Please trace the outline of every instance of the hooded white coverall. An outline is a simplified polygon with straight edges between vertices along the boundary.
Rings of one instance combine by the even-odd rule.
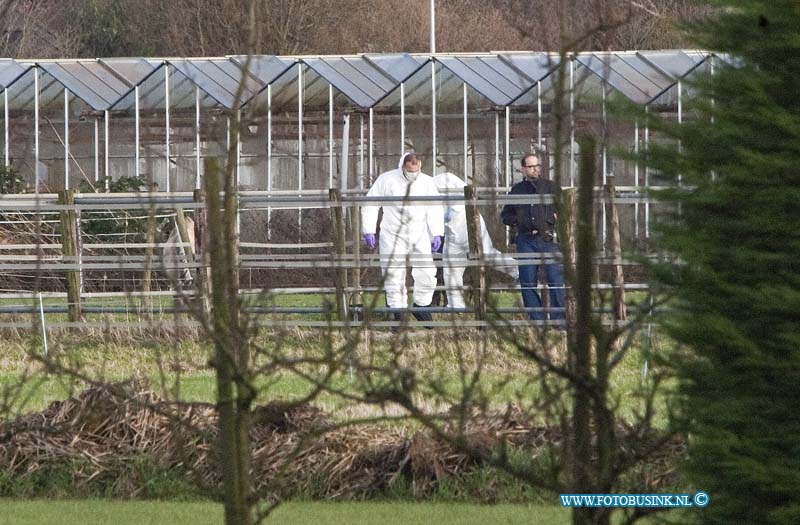
[[[466,268],[465,264],[469,251],[469,247],[466,208],[463,204],[451,201],[445,204],[445,238],[443,251],[444,261],[444,281],[447,289],[448,307],[453,308],[466,308],[463,292],[463,275]],[[495,249],[486,227],[484,217],[480,216],[481,239],[484,259],[496,269],[510,276],[515,280],[519,278],[519,273],[516,261],[512,258]],[[463,188],[467,185],[464,181],[452,173],[447,172],[435,176],[433,180],[438,189],[442,194],[453,195],[463,195]]]
[[[379,208],[383,208],[379,246],[387,303],[390,308],[407,308],[406,265],[411,264],[414,284],[413,295],[414,303],[420,306],[430,306],[436,283],[436,268],[432,259],[431,237],[444,235],[443,209],[440,204],[397,202],[374,206],[364,206],[361,212],[362,234],[376,234]],[[393,197],[440,196],[430,175],[420,173],[411,184],[403,173],[403,162],[408,154],[404,154],[400,160],[398,168],[380,174],[366,195],[370,197]]]

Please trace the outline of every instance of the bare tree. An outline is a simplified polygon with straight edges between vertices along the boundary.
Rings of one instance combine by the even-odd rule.
[[[62,2],[51,0],[7,0],[0,6],[3,10],[0,20],[0,52],[3,56],[23,58],[50,58],[75,56],[79,46],[79,38],[67,24],[66,11]]]

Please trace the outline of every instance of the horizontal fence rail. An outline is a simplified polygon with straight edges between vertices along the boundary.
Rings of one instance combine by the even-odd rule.
[[[5,232],[5,244],[0,239],[0,270],[6,283],[0,286],[0,315],[69,314],[69,322],[50,322],[49,327],[106,326],[92,316],[118,315],[148,317],[154,314],[178,316],[165,322],[187,325],[196,295],[196,278],[208,268],[206,254],[197,251],[194,242],[195,225],[189,227],[191,243],[181,234],[166,241],[156,239],[162,227],[177,233],[185,213],[206,209],[206,203],[193,192],[159,192],[87,194],[64,192],[58,194],[0,195],[0,231]],[[354,225],[362,207],[400,205],[428,206],[463,205],[470,211],[496,214],[504,204],[553,204],[552,195],[507,195],[508,187],[469,187],[472,196],[459,192],[423,197],[367,197],[364,190],[318,190],[239,192],[238,197],[240,220],[256,212],[329,210],[330,216],[322,221],[327,239],[303,239],[298,220],[295,242],[289,242],[292,232],[266,242],[238,241],[241,284],[255,272],[317,272],[318,286],[242,288],[242,297],[278,297],[288,295],[316,295],[327,304],[309,306],[248,305],[244,312],[256,316],[259,326],[361,327],[365,317],[376,316],[369,323],[370,327],[397,326],[397,322],[381,320],[380,316],[414,312],[413,308],[399,310],[376,305],[368,308],[360,295],[381,293],[382,287],[374,285],[382,269],[411,266],[466,269],[467,273],[509,265],[507,257],[513,258],[513,265],[563,264],[562,253],[519,253],[511,249],[499,255],[483,255],[473,230],[470,234],[470,254],[455,256],[393,256],[367,252]],[[654,203],[652,193],[657,187],[616,187],[613,192],[603,185],[595,188],[597,212],[604,214],[597,234],[604,239],[592,261],[599,267],[639,269],[645,264],[671,260],[660,253],[627,253],[606,247],[606,207],[631,206],[637,207]],[[457,318],[424,323],[433,327],[485,327],[500,323],[510,326],[536,326],[540,322],[514,318],[536,311],[559,312],[547,304],[547,286],[535,286],[546,302],[541,308],[495,307],[490,311],[498,319],[486,319],[486,305],[465,308],[429,307],[426,312]],[[520,284],[508,280],[478,281],[469,278],[461,291],[475,295],[513,293],[519,305]],[[611,291],[647,294],[650,288],[643,282],[597,282],[592,286],[598,294]],[[619,306],[596,308],[597,315],[609,317]],[[640,298],[627,304],[632,312],[648,306]],[[12,320],[0,327],[23,328],[31,324]],[[132,304],[136,301],[155,302],[168,299],[169,304]],[[608,318],[603,321],[615,324],[625,320]],[[440,284],[436,292],[453,291]],[[97,303],[102,299],[119,301],[113,304]],[[100,287],[118,288],[112,291],[96,291]],[[559,326],[561,321],[549,320],[549,326]],[[364,271],[372,276],[361,284]],[[475,322],[463,317],[475,314]],[[112,226],[120,231],[105,231]]]

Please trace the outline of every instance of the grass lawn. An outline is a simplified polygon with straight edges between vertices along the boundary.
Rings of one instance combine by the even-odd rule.
[[[556,506],[499,505],[493,506],[435,503],[339,503],[291,502],[280,506],[266,522],[287,525],[324,524],[328,525],[375,524],[385,525],[474,524],[566,524],[570,522],[570,511]],[[223,522],[223,510],[220,504],[213,503],[148,501],[124,502],[97,500],[0,500],[0,525],[37,525],[51,523],[62,525],[95,524],[144,525],[154,524],[189,525],[218,524]]]
[[[200,340],[125,338],[124,334],[109,341],[98,335],[87,337],[62,333],[51,337],[51,353],[96,380],[122,381],[135,377],[148,379],[151,389],[162,397],[187,401],[213,402],[216,391],[215,377],[208,367],[211,346]],[[416,333],[408,341],[402,357],[406,366],[416,370],[418,383],[436,385],[435,392],[421,388],[415,395],[437,398],[439,403],[453,402],[463,392],[465,375],[474,372],[480,348],[476,332],[452,341],[453,332],[446,330],[438,333]],[[40,411],[53,401],[74,396],[87,385],[67,377],[44,373],[31,355],[42,351],[35,342],[20,338],[0,341],[0,391],[12,413]],[[501,409],[508,403],[522,404],[538,395],[541,386],[533,379],[537,368],[507,344],[494,340],[482,355],[480,391],[491,404]],[[642,351],[633,347],[614,372],[611,392],[619,401],[622,415],[630,417],[639,404],[637,397],[642,385]],[[284,371],[257,379],[259,404],[278,399],[299,399],[313,390],[313,384],[298,375]],[[284,336],[280,352],[288,356],[310,355],[325,344],[325,336],[321,332],[297,331]],[[363,406],[353,406],[352,400],[323,391],[313,402],[337,419],[370,415]],[[344,368],[328,380],[337,391],[356,394],[363,385]],[[381,358],[390,342],[389,333],[373,336],[369,352]],[[265,355],[274,350],[276,343],[263,334],[258,345]],[[659,416],[655,422],[659,427],[667,421]],[[563,342],[555,345],[563,352]],[[6,412],[1,417],[12,415]]]

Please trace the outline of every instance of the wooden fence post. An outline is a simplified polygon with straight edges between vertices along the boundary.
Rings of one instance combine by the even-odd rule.
[[[576,245],[577,223],[577,191],[575,187],[561,190],[562,208],[567,214],[564,230],[567,238],[561,241],[562,245],[562,253],[568,254],[563,261],[565,270],[565,274],[570,276],[566,293],[565,316],[569,334],[574,334],[574,330],[576,323],[576,305],[573,284],[575,278],[576,258],[577,243]]]
[[[203,207],[195,207],[194,216],[195,250],[196,260],[200,262],[200,267],[194,272],[196,300],[197,300],[202,312],[208,314],[210,311],[210,305],[208,293],[211,286],[211,277],[207,251],[208,241],[208,217],[207,210],[205,206],[205,192],[201,189],[194,190],[193,199],[195,203],[202,203]]]
[[[609,200],[610,210],[611,245],[610,249],[614,257],[613,276],[613,293],[614,311],[615,319],[620,320],[627,320],[627,315],[625,301],[624,276],[622,264],[622,255],[620,227],[615,199],[615,177],[610,174],[607,178],[607,184],[605,188],[606,194]]]
[[[361,287],[361,268],[360,264],[361,248],[360,237],[361,239],[360,224],[360,206],[349,207],[350,229],[351,234],[350,236],[353,241],[352,256],[353,254],[354,267],[351,272],[353,289],[356,290],[350,297],[349,302],[350,306],[363,307],[363,298],[360,291]],[[360,313],[356,319],[363,319],[363,313]]]
[[[151,312],[151,299],[148,294],[151,290],[152,272],[152,268],[154,252],[154,247],[152,246],[155,242],[157,224],[156,223],[156,208],[152,203],[148,211],[148,216],[146,226],[146,240],[147,246],[145,254],[145,268],[142,283],[143,299],[142,303],[145,311],[145,315],[149,317]],[[157,184],[151,184],[150,189],[151,196],[157,190]]]
[[[331,203],[331,220],[334,230],[334,242],[335,254],[334,258],[335,272],[336,301],[337,313],[340,321],[345,321],[348,317],[348,302],[346,298],[345,291],[347,284],[347,269],[342,266],[346,249],[345,243],[346,235],[344,216],[342,205],[342,195],[339,189],[331,188],[329,191],[329,199]]]
[[[477,279],[473,279],[473,302],[477,320],[485,320],[487,312],[486,281],[486,269],[482,244],[481,239],[480,216],[477,204],[477,196],[474,186],[468,185],[464,187],[465,204],[467,219],[468,238],[469,248],[469,259],[478,261],[478,268],[470,267],[471,272],[474,276],[477,271]],[[475,283],[477,283],[477,291],[475,288]]]
[[[79,236],[76,210],[74,209],[75,201],[74,190],[59,191],[58,203],[65,206],[71,206],[71,209],[63,209],[60,213],[62,249],[63,256],[69,260],[74,265],[78,265],[78,258]],[[66,277],[68,308],[68,317],[70,322],[79,322],[81,318],[81,301],[80,286],[81,278],[79,269],[66,271]]]

